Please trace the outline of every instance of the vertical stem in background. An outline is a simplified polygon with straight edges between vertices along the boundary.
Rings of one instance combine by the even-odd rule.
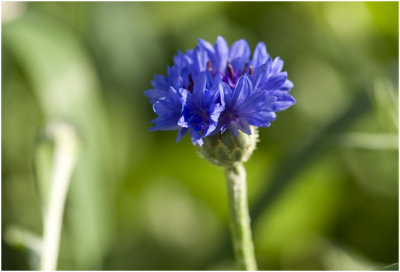
[[[56,270],[58,257],[60,237],[62,225],[62,221],[65,201],[71,177],[77,157],[78,140],[74,128],[65,123],[51,123],[46,132],[50,139],[54,141],[54,154],[52,166],[48,183],[48,191],[44,198],[43,212],[44,216],[44,223],[43,238],[40,269],[45,271]]]
[[[254,248],[250,225],[250,220],[247,201],[246,174],[243,164],[239,163],[233,166],[229,166],[225,167],[225,171],[228,195],[228,203],[230,211],[230,218],[231,216],[230,224],[235,256],[237,262],[242,270],[257,270],[257,266],[254,253]]]

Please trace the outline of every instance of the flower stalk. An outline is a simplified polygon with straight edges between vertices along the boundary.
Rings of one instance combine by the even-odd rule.
[[[247,161],[255,149],[258,138],[258,129],[252,126],[250,126],[251,134],[249,135],[239,131],[236,138],[232,133],[228,132],[204,138],[204,144],[198,148],[198,152],[201,157],[213,164],[218,166],[222,166],[225,170],[230,218],[230,225],[235,257],[239,268],[242,270],[257,270],[257,266],[254,254],[254,247],[252,239],[248,206],[247,201],[247,195],[246,172],[243,163]]]
[[[250,220],[247,199],[246,171],[242,163],[239,163],[232,166],[225,166],[225,172],[228,196],[228,204],[230,212],[230,225],[233,244],[235,257],[240,269],[243,270],[257,270],[257,266],[255,257],[250,224]]]

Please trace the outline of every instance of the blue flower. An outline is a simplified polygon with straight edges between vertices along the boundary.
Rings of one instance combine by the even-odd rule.
[[[189,129],[189,133],[193,143],[196,144],[202,145],[203,142],[201,138],[205,137],[214,132],[217,126],[219,117],[224,108],[221,104],[217,102],[220,94],[219,88],[220,86],[220,80],[217,76],[212,83],[211,80],[211,75],[207,72],[201,72],[194,84],[193,93],[185,89],[181,89],[182,101],[183,106],[182,115],[178,122],[179,126]]]
[[[265,90],[254,91],[252,83],[247,75],[244,75],[239,78],[235,89],[233,90],[225,83],[222,84],[222,91],[221,95],[224,108],[219,121],[220,129],[222,133],[228,128],[234,136],[238,136],[238,129],[249,135],[252,134],[249,125],[259,127],[266,127],[270,126],[270,122],[275,120],[276,116],[275,112],[272,109],[274,104],[278,99]]]
[[[289,94],[294,85],[287,77],[287,72],[282,71],[283,61],[278,57],[274,59],[268,54],[264,43],[258,43],[252,57],[250,47],[244,39],[238,40],[229,47],[224,38],[219,36],[213,45],[202,39],[198,39],[198,45],[192,50],[188,50],[184,53],[179,52],[174,58],[174,65],[168,68],[168,76],[156,75],[151,83],[154,88],[145,92],[153,104],[153,110],[159,116],[152,122],[156,125],[150,130],[178,130],[178,141],[188,131],[194,144],[202,144],[202,138],[219,133],[224,133],[228,128],[235,137],[240,130],[248,134],[252,133],[249,126],[266,127],[276,118],[276,113],[292,106],[297,101]]]

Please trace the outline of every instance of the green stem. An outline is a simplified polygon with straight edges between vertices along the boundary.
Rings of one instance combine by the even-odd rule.
[[[250,220],[247,201],[246,174],[243,164],[239,163],[233,166],[229,166],[225,167],[225,171],[228,195],[228,199],[230,212],[231,222],[230,224],[235,256],[236,260],[241,270],[257,270],[257,266],[254,253],[254,249],[251,232],[250,224]]]

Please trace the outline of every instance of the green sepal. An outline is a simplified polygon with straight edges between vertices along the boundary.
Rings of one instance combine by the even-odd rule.
[[[201,147],[198,147],[198,152],[201,157],[213,164],[220,166],[231,166],[240,163],[246,162],[250,157],[253,151],[255,150],[258,139],[258,131],[256,127],[251,127],[251,135],[248,135],[240,131],[236,138],[230,131],[225,131],[223,134],[219,133],[215,135],[206,137],[203,139],[204,143]]]

